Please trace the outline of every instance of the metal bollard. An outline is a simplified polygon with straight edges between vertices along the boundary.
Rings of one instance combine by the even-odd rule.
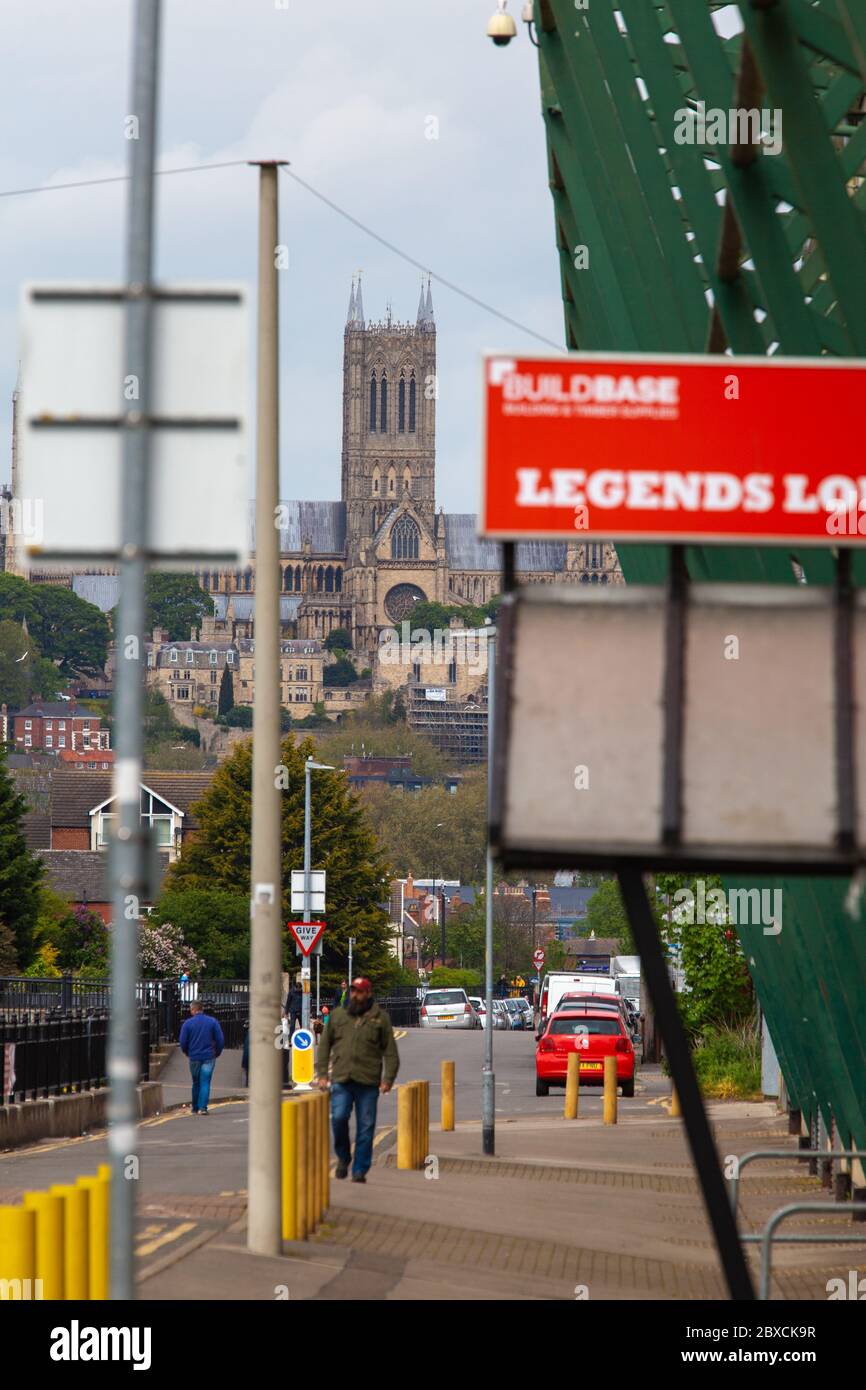
[[[297,1103],[292,1101],[283,1101],[281,1109],[281,1177],[282,1199],[281,1206],[282,1224],[281,1231],[283,1240],[298,1240],[298,1183],[297,1179],[298,1143],[298,1130]]]
[[[398,1086],[397,1105],[398,1120],[397,1131],[397,1165],[399,1171],[413,1168],[414,1143],[412,1083],[403,1083]]]
[[[307,1185],[305,1169],[307,1143],[308,1111],[304,1104],[303,1099],[299,1099],[290,1103],[297,1107],[297,1130],[296,1193],[297,1239],[302,1240],[307,1238],[309,1227],[309,1219],[307,1203]]]
[[[617,1063],[615,1055],[610,1054],[604,1057],[604,1087],[603,1110],[603,1124],[608,1125],[613,1125],[617,1123]]]
[[[34,1212],[24,1207],[2,1206],[0,1210],[0,1280],[9,1281],[3,1285],[0,1297],[13,1302],[33,1298],[36,1273],[36,1217]]]
[[[441,1064],[441,1128],[443,1132],[455,1130],[455,1062],[443,1060]]]
[[[564,1119],[574,1119],[578,1118],[579,1098],[579,1054],[575,1051],[570,1054],[568,1058],[566,1087],[565,1094]]]
[[[23,1205],[25,1209],[35,1213],[35,1278],[41,1281],[41,1296],[44,1300],[57,1301],[64,1298],[63,1279],[63,1224],[64,1214],[62,1199],[48,1192],[33,1191],[24,1193]]]
[[[80,1177],[77,1184],[88,1193],[88,1276],[89,1298],[94,1301],[107,1301],[109,1296],[109,1185],[107,1181],[98,1177]]]
[[[681,1111],[679,1099],[675,1086],[672,1086],[669,1113],[669,1118],[681,1118]]]
[[[86,1301],[89,1297],[89,1195],[86,1189],[73,1185],[53,1185],[49,1191],[63,1200],[64,1218],[64,1295],[66,1301]]]

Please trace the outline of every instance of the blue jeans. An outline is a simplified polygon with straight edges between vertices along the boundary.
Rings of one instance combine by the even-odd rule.
[[[373,1139],[375,1130],[379,1089],[376,1085],[363,1085],[350,1081],[345,1083],[333,1083],[331,1090],[331,1110],[335,1152],[339,1163],[348,1166],[352,1156],[350,1143],[349,1122],[353,1105],[356,1109],[356,1134],[353,1173],[365,1175],[371,1166]]]
[[[215,1060],[194,1060],[190,1059],[189,1063],[192,1080],[192,1108],[193,1112],[207,1109],[208,1105],[212,1074],[215,1066]]]

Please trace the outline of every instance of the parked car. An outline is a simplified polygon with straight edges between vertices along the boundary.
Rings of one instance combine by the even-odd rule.
[[[445,1027],[469,1029],[475,1029],[481,1026],[480,1021],[464,989],[460,988],[427,990],[420,1011],[420,1022],[422,1027]]]
[[[587,991],[570,993],[563,996],[556,1008],[555,1013],[561,1012],[568,1009],[584,1009],[589,1008],[615,1012],[621,1016],[630,1035],[634,1032],[629,1011],[625,999],[618,995],[609,994],[599,995]]]
[[[524,997],[518,997],[516,1000],[517,1005],[524,1015],[524,1029],[532,1029],[534,1022],[533,1008],[529,1000]]]
[[[525,1026],[524,1016],[523,1012],[519,1007],[517,999],[513,998],[507,998],[502,1001],[505,1007],[509,1021],[509,1026],[514,1030],[523,1030]]]
[[[567,992],[590,991],[595,994],[620,994],[618,982],[608,975],[584,973],[550,972],[543,977],[535,1012],[536,1034],[539,1039],[544,1032],[549,1018],[555,1010],[562,996]]]
[[[492,1001],[493,1013],[493,1023],[494,1029],[511,1029],[510,1018],[503,999],[495,999]]]
[[[565,1086],[569,1054],[575,1051],[579,1054],[579,1076],[581,1084],[591,1083],[604,1084],[604,1058],[612,1054],[616,1057],[618,1082],[624,1097],[633,1097],[635,1082],[635,1051],[628,1028],[620,1015],[611,1011],[593,1008],[565,1010],[553,1013],[536,1048],[536,1096],[547,1096],[551,1085]]]
[[[469,996],[469,1001],[478,1017],[481,1028],[486,1026],[487,1013],[485,1001],[481,998],[476,996]]]

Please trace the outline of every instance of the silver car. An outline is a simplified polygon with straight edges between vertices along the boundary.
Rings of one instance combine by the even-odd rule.
[[[420,1012],[420,1022],[422,1027],[434,1027],[476,1029],[481,1026],[478,1016],[473,1008],[465,991],[461,988],[444,988],[430,990],[426,993]]]
[[[507,1030],[511,1028],[510,1016],[506,1008],[503,1000],[495,998],[492,1002],[493,1016],[493,1025],[494,1029]]]

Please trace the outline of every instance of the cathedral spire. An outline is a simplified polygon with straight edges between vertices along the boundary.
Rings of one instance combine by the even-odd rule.
[[[421,327],[425,321],[426,313],[426,305],[423,278],[422,278],[419,301],[416,322],[416,326]]]
[[[350,298],[346,321],[347,325],[355,322],[356,310],[355,285],[355,280],[353,275]]]
[[[428,274],[426,303],[425,312],[425,321],[429,324],[431,328],[435,328],[435,322],[432,298],[431,281],[430,275]]]
[[[355,303],[355,320],[363,329],[365,321],[362,297],[361,278],[361,273],[359,270],[358,275]]]

